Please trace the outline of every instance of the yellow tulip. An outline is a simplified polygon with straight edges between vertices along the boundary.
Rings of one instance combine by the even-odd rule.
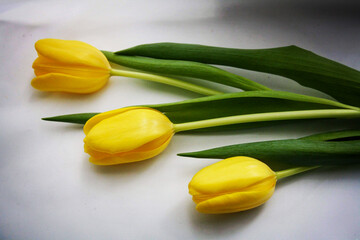
[[[31,83],[34,88],[44,91],[55,91],[75,93],[89,93],[94,92],[102,88],[107,83],[110,76],[111,67],[107,59],[101,51],[90,45],[80,41],[52,39],[41,39],[34,44],[39,57],[34,61],[33,66],[36,77],[32,81]]]
[[[174,130],[172,122],[162,113],[154,109],[143,107],[127,107],[98,114],[87,121],[84,127],[84,131],[86,135],[84,142],[84,150],[91,156],[89,161],[98,165],[111,165],[139,161],[151,158],[161,153],[166,148],[174,134]]]
[[[189,192],[193,197],[193,201],[197,204],[196,208],[199,212],[212,214],[223,213],[228,213],[242,211],[254,208],[266,202],[272,195],[274,191],[277,179],[276,173],[270,169],[267,165],[260,161],[249,157],[233,157],[218,162],[199,171],[193,178],[189,184]]]

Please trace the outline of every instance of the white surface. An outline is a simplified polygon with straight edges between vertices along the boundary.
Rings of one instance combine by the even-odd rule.
[[[358,167],[344,167],[338,170],[326,169],[309,173],[279,182],[274,195],[264,206],[248,212],[224,215],[203,215],[196,212],[186,185],[197,171],[215,161],[176,157],[176,153],[197,150],[233,143],[298,137],[317,132],[343,128],[339,121],[323,121],[242,131],[231,133],[205,134],[177,134],[164,153],[154,159],[132,164],[98,168],[87,161],[88,157],[83,151],[83,133],[80,126],[40,121],[41,117],[71,113],[104,111],[130,105],[169,102],[192,98],[199,95],[141,80],[113,77],[105,89],[93,95],[77,95],[39,92],[31,88],[30,82],[34,75],[31,66],[36,54],[33,46],[35,41],[42,38],[54,38],[82,40],[100,49],[118,50],[144,43],[168,41],[243,48],[264,48],[295,44],[360,70],[360,56],[359,5],[352,1],[291,1],[191,0],[149,1],[1,1],[0,6],[0,108],[1,112],[0,151],[0,239],[260,239],[360,239],[360,188]],[[229,69],[280,90],[288,90],[318,96],[326,96],[313,90],[304,88],[293,82],[263,74]]]

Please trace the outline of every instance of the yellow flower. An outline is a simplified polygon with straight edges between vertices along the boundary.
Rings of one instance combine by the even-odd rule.
[[[199,212],[212,214],[223,213],[228,213],[242,211],[254,208],[266,202],[272,195],[274,191],[276,183],[276,173],[271,170],[267,165],[255,159],[248,157],[233,157],[218,162],[199,171],[193,178],[189,184],[189,192],[193,197],[193,201],[197,204],[196,208]]]
[[[94,92],[102,88],[107,82],[110,76],[110,65],[103,53],[94,47],[83,42],[70,40],[48,39],[41,39],[34,44],[39,57],[34,61],[33,66],[36,77],[32,81],[31,83],[34,88],[44,91],[55,91],[77,93],[89,93]]]
[[[111,165],[139,161],[151,158],[161,153],[166,148],[174,134],[174,130],[172,122],[162,113],[154,109],[142,107],[128,107],[106,112],[97,115],[88,120],[84,127],[84,131],[86,135],[84,142],[84,150],[91,156],[89,161],[98,165]]]

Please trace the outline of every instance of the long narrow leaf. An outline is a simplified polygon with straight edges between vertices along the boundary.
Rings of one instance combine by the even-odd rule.
[[[336,165],[360,163],[360,131],[348,131],[343,133],[341,132],[322,134],[307,137],[307,138],[283,140],[268,141],[248,143],[226,146],[195,152],[177,154],[181,156],[200,158],[213,158],[222,159],[235,156],[248,156],[256,158],[271,166],[282,164],[297,166]],[[340,139],[345,135],[354,137],[355,140],[324,141],[319,139],[330,137]]]
[[[328,94],[341,102],[356,106],[360,106],[360,72],[344,65],[318,55],[314,53],[296,46],[290,46],[277,48],[263,49],[241,49],[214,47],[201,45],[172,43],[157,43],[153,44],[145,44],[117,52],[116,54],[132,56],[141,56],[164,59],[182,60],[229,66],[273,74],[289,78],[295,80],[301,85],[316,89]]]
[[[305,140],[309,140],[328,141],[335,141],[356,140],[360,140],[360,131],[358,130],[349,130],[347,131],[340,131],[324,133],[316,134],[313,135],[300,138],[300,139]]]
[[[106,51],[102,51],[109,61],[123,66],[159,74],[165,74],[197,78],[230,86],[246,90],[270,90],[269,88],[250,80],[240,76],[212,66],[205,64],[195,62],[187,61],[163,60],[141,57],[123,56],[114,54],[114,53]]]
[[[239,115],[244,115],[260,113],[267,113],[291,111],[313,110],[348,109],[360,112],[358,108],[342,104],[334,101],[313,97],[285,92],[271,91],[251,91],[247,92],[243,92],[224,94],[188,100],[179,102],[153,105],[142,105],[156,109],[164,113],[174,124],[198,121],[208,119],[218,118]],[[43,120],[80,123],[86,123],[84,122],[96,113],[76,114],[46,118]],[[245,123],[206,129],[211,130],[238,129],[263,126],[273,124],[276,122],[254,122],[250,123]]]
[[[78,114],[73,114],[61,115],[53,117],[48,117],[42,118],[42,120],[49,121],[62,122],[80,124],[84,124],[92,117],[100,113],[76,113]]]

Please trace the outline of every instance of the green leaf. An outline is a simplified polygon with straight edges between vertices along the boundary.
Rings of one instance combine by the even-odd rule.
[[[331,109],[347,109],[360,111],[358,108],[350,106],[330,100],[291,93],[287,92],[273,91],[250,91],[246,92],[242,92],[223,94],[193,99],[179,102],[153,105],[142,105],[156,109],[164,113],[172,122],[176,124],[230,116],[263,113],[293,111]],[[75,114],[59,116],[45,119],[43,120],[67,122],[83,123],[92,116],[93,112],[89,114]],[[256,122],[230,125],[226,126],[209,128],[204,130],[214,130],[237,129],[256,127],[270,125],[276,123],[276,121],[271,122]],[[282,123],[283,121],[277,121]]]
[[[79,114],[73,114],[63,115],[51,117],[42,118],[42,120],[49,121],[61,122],[74,123],[81,124],[85,124],[87,120],[96,115],[100,113],[81,113]]]
[[[328,165],[336,165],[360,163],[360,131],[348,131],[344,132],[340,132],[321,134],[310,136],[306,138],[257,142],[232,145],[215,148],[196,152],[183,153],[177,154],[180,156],[200,158],[210,158],[223,159],[236,156],[249,156],[261,160],[273,168],[282,164],[288,166],[305,166]],[[340,139],[345,135],[355,137],[354,140],[349,140],[327,141],[319,140],[323,137],[329,136]]]
[[[212,66],[205,64],[195,62],[185,61],[163,60],[141,57],[123,56],[114,54],[114,53],[106,51],[102,51],[109,61],[126,67],[159,74],[165,74],[197,78],[230,86],[246,90],[270,90],[269,88],[250,80],[240,76]]]
[[[340,131],[324,133],[316,134],[313,135],[300,138],[300,139],[305,140],[310,140],[329,141],[337,141],[356,140],[360,140],[360,131],[356,130],[349,130],[347,131]]]
[[[274,74],[292,79],[304,86],[316,89],[328,94],[341,102],[357,106],[360,106],[360,72],[344,65],[318,55],[314,53],[296,46],[290,46],[266,49],[241,49],[214,47],[201,45],[172,43],[157,43],[141,45],[117,52],[116,54],[132,56],[141,56],[161,59],[165,59],[193,61],[203,63],[229,66],[256,71]]]

